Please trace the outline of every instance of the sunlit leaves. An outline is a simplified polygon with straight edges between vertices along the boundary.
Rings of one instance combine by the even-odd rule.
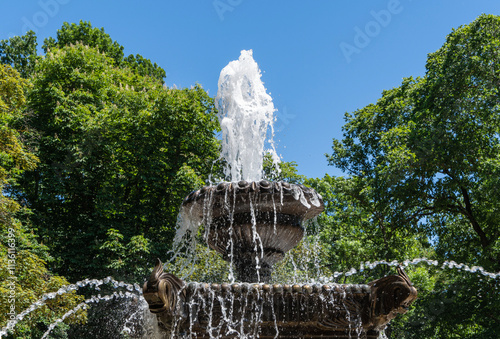
[[[498,94],[500,82],[500,16],[482,15],[471,24],[454,30],[440,49],[428,57],[425,77],[417,79],[404,79],[401,86],[384,92],[378,101],[346,116],[343,140],[333,140],[333,154],[328,157],[331,164],[341,168],[352,177],[344,180],[353,184],[338,187],[339,207],[333,211],[335,216],[351,216],[349,205],[354,204],[358,209],[366,211],[366,223],[351,219],[351,223],[365,232],[374,231],[373,235],[384,240],[384,247],[374,246],[382,255],[396,258],[412,253],[428,253],[442,259],[481,265],[491,271],[498,271],[500,267],[499,239],[500,235],[500,200],[498,164],[500,157],[500,100]],[[436,282],[432,290],[423,279],[424,288],[417,309],[408,317],[410,324],[395,335],[408,337],[414,330],[418,337],[489,337],[498,327],[498,321],[488,316],[491,307],[498,306],[497,292],[486,290],[482,292],[490,302],[485,304],[478,302],[469,303],[475,296],[476,291],[483,288],[475,276],[466,278],[434,272],[432,279]],[[459,291],[445,312],[435,313],[435,306],[447,298],[452,287]],[[338,231],[333,230],[326,234],[345,248],[350,242],[339,242],[335,236]],[[416,241],[423,246],[405,246]],[[468,305],[469,310],[461,309],[461,304]],[[408,335],[403,330],[412,328]],[[371,247],[371,241],[362,241]],[[400,249],[391,250],[395,244]],[[336,249],[331,252],[337,255]]]
[[[39,168],[27,174],[21,189],[34,210],[33,221],[39,225],[42,238],[47,240],[56,259],[54,267],[60,272],[77,279],[88,275],[93,277],[111,274],[129,279],[141,280],[148,264],[156,257],[164,257],[170,247],[180,203],[189,192],[203,184],[214,167],[213,161],[218,158],[219,145],[214,134],[218,128],[213,101],[199,85],[186,89],[167,89],[156,77],[139,75],[137,70],[116,65],[114,59],[97,49],[80,42],[47,51],[47,56],[38,64],[29,97],[29,106],[33,113],[25,121],[34,133],[26,136],[41,161]],[[77,29],[73,26],[62,29]]]
[[[19,133],[13,126],[14,122],[22,118],[25,102],[24,94],[29,85],[27,81],[21,78],[19,73],[9,66],[0,65],[0,268],[0,294],[3,296],[0,301],[0,326],[4,327],[9,319],[9,313],[16,314],[28,308],[30,304],[38,300],[45,293],[53,292],[68,283],[64,278],[52,275],[47,268],[45,260],[49,258],[46,247],[39,245],[31,230],[16,219],[16,214],[20,208],[19,204],[15,201],[11,187],[16,184],[16,179],[26,170],[34,170],[37,161],[36,157],[27,150],[20,137]],[[41,334],[39,328],[47,325],[77,305],[83,299],[71,293],[53,300],[45,306],[36,311],[22,324],[16,327],[16,338],[22,338],[34,337]],[[85,320],[85,312],[79,312],[68,321],[72,323]]]

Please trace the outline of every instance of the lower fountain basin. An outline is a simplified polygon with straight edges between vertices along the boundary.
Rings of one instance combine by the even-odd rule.
[[[157,314],[158,323],[167,338],[174,332],[176,338],[244,338],[378,338],[379,334],[394,317],[407,311],[408,307],[416,298],[417,292],[402,269],[398,268],[398,274],[385,277],[367,284],[355,285],[346,285],[334,284],[330,285],[308,284],[296,285],[235,283],[231,284],[186,283],[170,274],[165,273],[159,260],[148,282],[144,285],[143,294],[150,306],[151,311]]]

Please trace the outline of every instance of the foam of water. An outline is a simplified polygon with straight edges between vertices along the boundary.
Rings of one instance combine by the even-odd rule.
[[[257,181],[263,178],[263,170],[264,144],[270,129],[271,138],[269,138],[271,148],[269,151],[275,164],[280,162],[272,143],[274,115],[275,110],[271,96],[267,93],[261,78],[261,72],[253,57],[253,50],[243,50],[238,60],[232,61],[221,71],[218,83],[218,91],[216,99],[216,105],[219,112],[219,119],[222,131],[222,156],[227,163],[224,173],[231,181]]]

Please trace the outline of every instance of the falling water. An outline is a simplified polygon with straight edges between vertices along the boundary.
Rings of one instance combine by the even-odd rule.
[[[53,330],[68,317],[83,309],[88,309],[89,305],[112,300],[124,299],[137,300],[140,312],[145,313],[140,315],[133,313],[133,317],[139,319],[143,319],[144,323],[147,323],[147,329],[144,325],[144,328],[147,332],[147,338],[158,338],[156,321],[151,321],[151,318],[155,318],[148,310],[146,301],[142,297],[142,288],[136,284],[131,284],[114,280],[111,276],[104,279],[86,279],[73,284],[67,285],[62,287],[57,291],[45,294],[37,301],[16,316],[16,318],[8,323],[4,328],[0,329],[0,338],[8,334],[9,331],[13,330],[18,323],[30,315],[34,311],[42,307],[49,301],[54,299],[59,296],[79,290],[81,288],[91,288],[99,292],[103,286],[117,289],[112,294],[104,295],[99,294],[91,296],[81,303],[54,321],[43,335],[42,338],[47,338],[50,333]],[[124,332],[131,332],[131,329],[127,327],[127,323],[134,323],[135,319],[128,319],[125,323]]]
[[[334,272],[330,278],[323,278],[322,282],[327,282],[327,283],[335,281],[338,277],[343,276],[348,277],[362,272],[367,269],[373,269],[381,265],[386,265],[392,267],[396,267],[400,266],[405,268],[411,265],[417,265],[421,263],[431,266],[438,267],[442,270],[447,269],[454,269],[461,272],[467,272],[481,275],[491,279],[500,279],[500,272],[495,273],[486,271],[482,266],[470,266],[463,263],[457,263],[454,261],[445,261],[440,264],[439,261],[425,258],[416,258],[411,260],[405,260],[401,262],[394,260],[389,262],[389,261],[382,260],[373,262],[365,262],[361,263],[359,269],[352,268],[346,272]]]
[[[275,110],[271,96],[267,93],[261,78],[261,72],[252,55],[252,50],[243,50],[238,60],[232,61],[221,71],[218,83],[218,93],[216,99],[216,105],[219,112],[219,119],[222,131],[222,156],[226,162],[224,173],[229,181],[257,181],[263,178],[263,167],[264,147],[266,138],[270,134],[269,142],[271,149],[267,150],[271,155],[275,164],[279,163],[279,158],[276,153],[272,142],[274,115]]]
[[[228,181],[236,182],[241,180],[252,181],[260,181],[263,176],[263,160],[266,152],[270,154],[277,172],[279,160],[272,141],[274,132],[273,127],[275,109],[271,97],[267,92],[261,79],[261,72],[258,65],[253,58],[253,50],[243,50],[238,60],[232,61],[225,67],[221,71],[218,83],[218,93],[215,101],[219,114],[219,119],[222,131],[222,157],[225,162],[224,175]],[[181,208],[174,243],[173,260],[177,259],[182,246],[185,257],[191,258],[181,264],[181,270],[190,272],[186,267],[194,267],[197,255],[197,242],[194,236],[203,222],[206,235],[209,230],[211,222],[211,195],[204,202],[204,214],[202,220],[192,215],[192,211]],[[233,264],[231,259],[229,273],[229,280],[234,282]],[[259,243],[258,234],[254,231],[254,238],[257,252]],[[230,206],[235,197],[226,196],[226,204]],[[232,241],[231,246],[230,257],[232,257]],[[229,207],[228,212],[232,215]],[[268,144],[266,150],[266,139]]]

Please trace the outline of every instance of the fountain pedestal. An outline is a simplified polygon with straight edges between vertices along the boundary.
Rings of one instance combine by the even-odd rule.
[[[200,220],[205,226],[205,238],[210,248],[221,254],[224,259],[233,263],[240,281],[253,282],[268,282],[271,276],[272,266],[284,258],[285,253],[297,245],[304,236],[303,221],[317,216],[324,208],[321,196],[313,190],[302,185],[291,184],[284,182],[271,182],[262,180],[257,182],[222,183],[216,186],[205,187],[190,194],[184,201],[182,206],[192,217]]]
[[[211,248],[222,254],[223,258],[228,261],[232,261],[239,280],[247,282],[267,282],[271,280],[272,267],[275,263],[283,259],[286,252],[300,241],[305,233],[298,217],[291,215],[279,213],[274,214],[270,212],[256,212],[254,213],[238,213],[231,218],[226,216],[215,218],[210,226],[207,242]]]

